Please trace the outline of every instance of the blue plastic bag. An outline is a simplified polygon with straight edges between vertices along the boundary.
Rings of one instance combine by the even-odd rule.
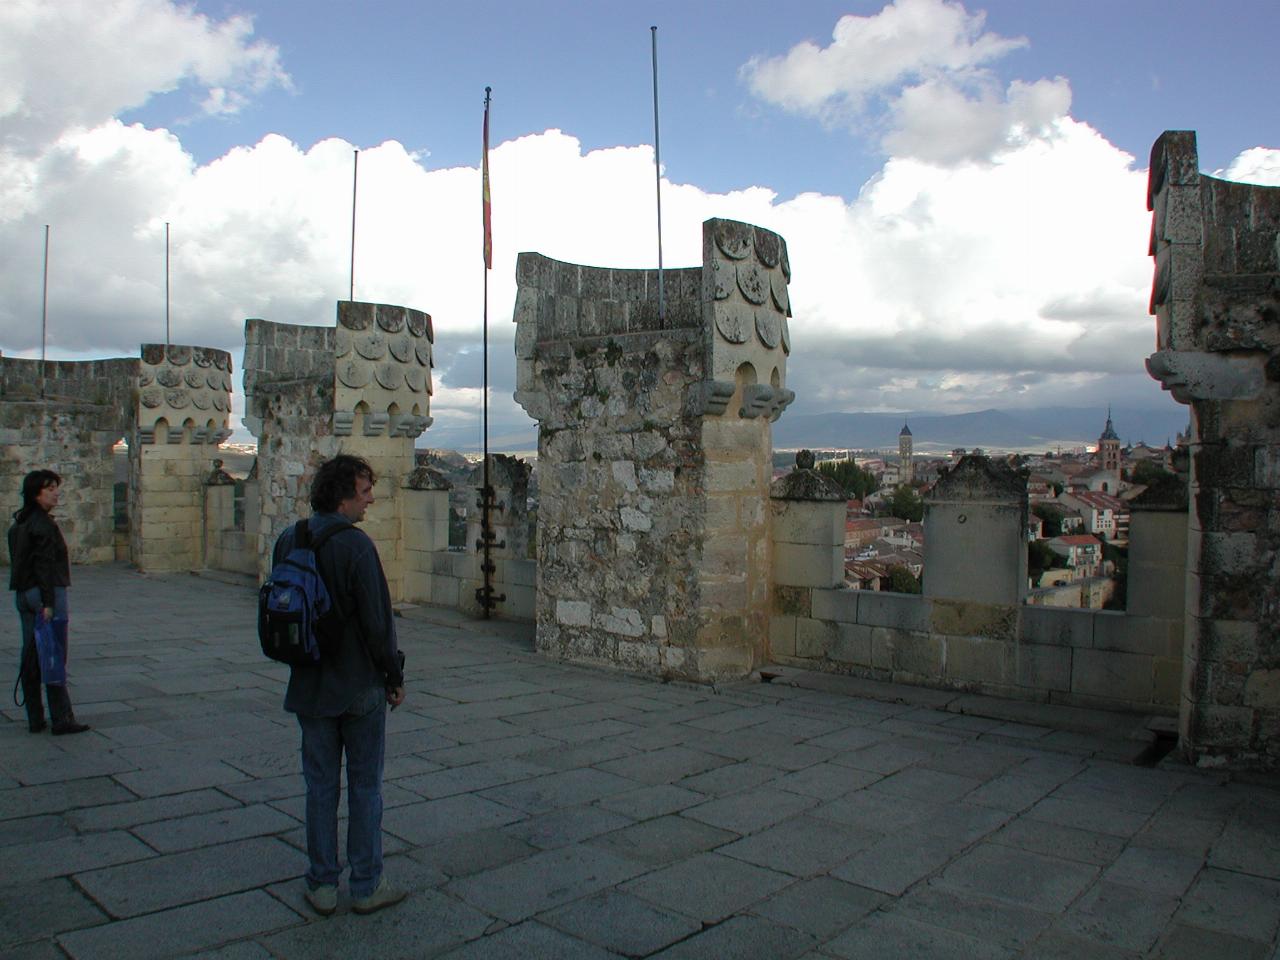
[[[68,623],[66,618],[55,618],[51,621],[45,620],[43,616],[37,616],[34,629],[35,639],[42,680],[46,686],[64,686],[68,680],[66,670]]]

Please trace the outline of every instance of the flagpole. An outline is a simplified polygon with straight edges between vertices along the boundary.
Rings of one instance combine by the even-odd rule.
[[[490,470],[488,401],[489,397],[488,368],[488,274],[492,267],[491,203],[490,199],[488,158],[489,142],[489,118],[491,99],[491,87],[486,86],[485,93],[482,144],[482,170],[483,289],[482,338],[482,430],[483,436],[482,485],[479,505],[481,509],[481,536],[478,545],[482,555],[482,586],[476,591],[483,618],[488,620],[497,601],[505,599],[505,595],[494,597],[493,575],[495,569],[490,552],[495,545],[495,534],[492,527],[492,511],[495,506],[494,490],[491,485]]]
[[[358,176],[358,161],[359,149],[354,149],[353,154],[353,172],[351,237],[350,252],[350,275],[349,300],[354,302],[354,271],[356,228],[356,211]]]
[[[165,311],[166,345],[171,344],[170,323],[170,223],[166,221],[165,226]]]
[[[656,194],[657,206],[658,257],[658,313],[660,322],[665,322],[665,307],[663,270],[661,199],[661,169],[659,135],[658,92],[658,69],[656,36],[658,27],[651,26],[654,125]]]
[[[47,320],[47,304],[49,249],[50,227],[45,224],[44,241],[42,300],[41,343],[41,397],[44,398],[45,380],[47,375],[46,366]]]

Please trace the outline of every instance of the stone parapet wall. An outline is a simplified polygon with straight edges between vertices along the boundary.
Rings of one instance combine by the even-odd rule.
[[[770,639],[773,659],[779,663],[941,689],[959,690],[1016,699],[1118,710],[1174,715],[1177,711],[1181,666],[1181,620],[1141,617],[1116,612],[986,604],[882,592],[779,587],[776,592]]]
[[[1189,555],[1180,742],[1186,756],[1199,764],[1280,768],[1280,578],[1276,575],[1280,546],[1280,280],[1280,189],[1218,180],[1200,173],[1194,132],[1169,131],[1155,141],[1150,168],[1148,202],[1153,214],[1151,250],[1155,265],[1151,304],[1156,320],[1157,350],[1147,361],[1148,371],[1178,400],[1190,406],[1192,423]]]
[[[34,469],[52,469],[64,478],[57,518],[73,563],[103,563],[115,560],[113,501],[114,468],[112,451],[116,442],[128,436],[133,422],[135,380],[140,362],[135,357],[88,361],[45,361],[0,357],[0,512],[8,523],[8,517],[20,507],[22,478]],[[0,563],[9,563],[7,541],[0,537]]]

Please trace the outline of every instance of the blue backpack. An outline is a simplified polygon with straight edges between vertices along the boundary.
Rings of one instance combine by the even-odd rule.
[[[312,540],[306,519],[295,524],[293,548],[272,570],[259,595],[258,630],[262,651],[268,658],[294,666],[315,664],[340,641],[343,626],[338,611],[316,566],[316,553],[331,536],[349,528],[350,524],[334,524]]]

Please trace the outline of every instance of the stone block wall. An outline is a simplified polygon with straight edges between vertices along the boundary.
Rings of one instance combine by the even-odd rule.
[[[1147,200],[1153,216],[1150,252],[1156,262],[1150,310],[1156,317],[1156,352],[1147,359],[1148,372],[1191,410],[1191,511],[1180,742],[1186,756],[1203,765],[1280,766],[1280,381],[1280,188],[1227,182],[1200,173],[1194,132],[1169,130],[1154,143]]]
[[[769,424],[794,396],[785,387],[785,358],[789,348],[786,250],[778,235],[730,220],[705,223],[703,268],[664,272],[665,316],[659,316],[656,271],[596,269],[522,253],[517,264],[517,399],[539,423],[540,490],[537,581],[537,643],[540,650],[559,657],[613,664],[658,675],[703,680],[744,675],[766,655],[771,561],[767,499],[771,448]]]
[[[113,446],[130,433],[134,410],[133,394],[139,360],[130,358],[84,361],[45,361],[0,357],[0,513],[7,529],[9,518],[21,505],[22,478],[34,469],[52,469],[63,477],[61,500],[56,516],[74,563],[101,563],[115,560],[113,504]],[[9,564],[7,541],[0,536],[0,563]]]

